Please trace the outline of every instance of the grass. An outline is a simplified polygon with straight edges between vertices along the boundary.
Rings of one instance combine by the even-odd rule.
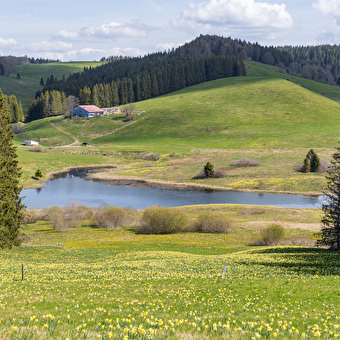
[[[340,254],[322,249],[283,246],[275,247],[248,247],[249,240],[258,234],[261,227],[276,221],[284,226],[289,236],[310,238],[318,223],[320,211],[316,209],[288,209],[268,207],[249,207],[233,205],[179,207],[193,218],[203,211],[215,210],[228,212],[235,223],[231,234],[194,233],[167,235],[138,235],[129,227],[113,231],[103,229],[79,227],[57,232],[52,230],[48,221],[41,221],[24,227],[25,241],[21,247],[2,251],[0,255],[1,270],[0,275],[0,339],[203,339],[250,339],[254,338],[283,339],[319,338],[336,339],[339,335],[339,312],[337,308],[339,271],[338,264]],[[25,268],[25,280],[21,281],[21,264]],[[221,275],[226,261],[226,277],[222,280]],[[287,224],[288,216],[295,217],[293,224]],[[307,228],[300,229],[303,222]]]

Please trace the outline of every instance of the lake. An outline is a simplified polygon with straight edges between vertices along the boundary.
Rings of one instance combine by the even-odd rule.
[[[247,192],[208,190],[192,190],[132,187],[120,185],[112,186],[105,183],[84,179],[85,175],[92,170],[84,170],[74,169],[45,183],[45,188],[35,189],[23,189],[21,194],[24,198],[23,202],[29,209],[47,208],[55,205],[62,207],[72,201],[77,201],[79,205],[84,205],[89,207],[96,208],[103,204],[114,205],[120,207],[131,207],[137,209],[144,209],[153,205],[157,205],[161,207],[172,207],[189,205],[230,203],[235,204],[263,205],[295,208],[299,207],[310,208],[316,208],[321,207],[323,201],[322,197],[317,198],[313,198],[296,195],[268,194],[263,194]]]

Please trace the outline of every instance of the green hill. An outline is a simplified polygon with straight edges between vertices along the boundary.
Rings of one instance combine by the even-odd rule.
[[[202,84],[165,96],[138,103],[136,108],[146,111],[136,123],[112,134],[91,140],[95,144],[106,144],[184,146],[207,148],[243,148],[250,149],[267,148],[330,147],[336,145],[339,137],[340,119],[340,104],[284,79],[270,79],[262,77],[241,77],[235,78],[223,79]]]
[[[30,104],[34,98],[36,91],[43,89],[40,85],[40,79],[43,78],[45,83],[47,78],[51,76],[51,74],[58,79],[67,78],[70,74],[82,71],[84,67],[95,67],[103,64],[101,62],[97,62],[64,62],[40,64],[23,63],[16,66],[14,72],[9,76],[0,76],[0,87],[3,93],[7,95],[14,94],[22,104],[24,113],[27,113]],[[17,73],[19,73],[21,78],[17,79]]]
[[[307,89],[317,85],[317,90],[323,89],[325,94],[330,95],[330,87],[336,97],[339,88],[304,80],[305,86],[294,83],[302,78],[289,79],[281,78],[275,68],[269,68],[261,64],[250,65],[250,76],[246,77],[228,78],[204,83],[164,96],[137,103],[137,109],[145,112],[139,116],[130,124],[116,118],[109,117],[92,120],[56,120],[56,124],[75,137],[99,145],[113,144],[117,145],[172,146],[210,148],[244,149],[329,147],[337,146],[340,124],[340,103]],[[21,139],[25,136],[37,140],[44,130],[34,128],[37,124],[29,123],[25,129],[31,133],[16,137]],[[54,145],[49,139],[44,139],[47,145]]]

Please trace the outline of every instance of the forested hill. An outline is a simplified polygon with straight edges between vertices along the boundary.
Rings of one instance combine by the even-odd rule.
[[[84,68],[83,72],[71,75],[67,80],[55,81],[51,76],[42,92],[55,91],[63,92],[67,95],[72,95],[79,97],[80,103],[87,104],[91,101],[99,106],[108,106],[125,104],[129,102],[144,100],[175,91],[190,86],[216,79],[235,76],[245,76],[245,69],[242,59],[232,53],[228,54],[215,54],[203,51],[199,52],[195,49],[182,53],[181,49],[171,51],[155,53],[142,57],[113,59],[107,63],[95,68]],[[104,95],[105,88],[109,87]],[[37,93],[37,97],[41,94]]]

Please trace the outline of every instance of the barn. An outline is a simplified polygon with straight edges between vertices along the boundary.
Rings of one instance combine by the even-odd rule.
[[[94,105],[81,105],[74,108],[73,108],[72,112],[72,116],[75,117],[84,117],[88,118],[91,117],[96,117],[101,116],[104,112],[105,111],[101,109]]]

